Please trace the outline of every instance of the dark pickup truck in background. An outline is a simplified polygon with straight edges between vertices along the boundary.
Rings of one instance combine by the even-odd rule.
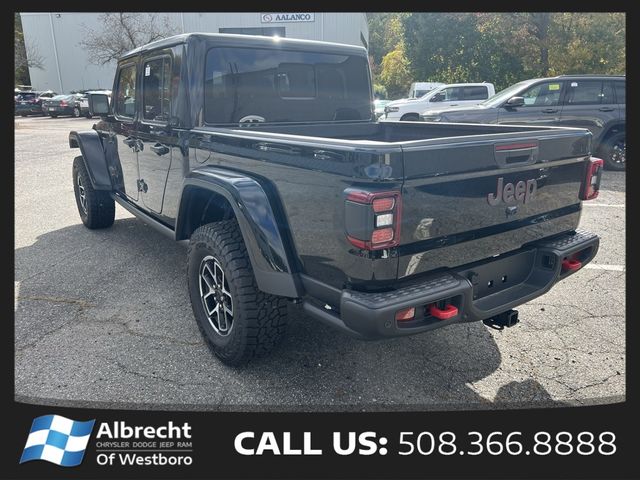
[[[497,319],[509,324],[516,320],[514,307],[540,295],[590,261],[598,251],[598,236],[578,230],[582,202],[598,194],[602,161],[591,157],[591,133],[585,129],[491,125],[460,125],[413,122],[377,123],[373,117],[371,79],[365,48],[311,41],[230,35],[186,34],[165,39],[131,51],[118,61],[111,104],[103,94],[90,96],[91,113],[103,117],[90,131],[70,132],[70,147],[81,149],[73,164],[73,180],[80,217],[88,228],[105,228],[114,222],[115,202],[177,241],[188,241],[188,288],[196,321],[214,353],[227,364],[238,364],[269,351],[286,330],[287,301],[299,304],[307,315],[361,338],[381,338],[412,334],[460,322]]]

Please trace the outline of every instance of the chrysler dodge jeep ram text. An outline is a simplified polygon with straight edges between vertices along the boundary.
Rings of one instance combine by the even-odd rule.
[[[269,351],[286,330],[287,302],[295,302],[310,317],[361,338],[370,339],[413,334],[456,323],[503,318],[515,322],[514,307],[541,295],[593,259],[599,244],[598,236],[577,230],[582,202],[598,195],[602,161],[590,156],[591,133],[585,129],[492,125],[437,124],[417,122],[379,123],[374,120],[370,71],[365,48],[330,43],[221,34],[184,34],[161,40],[129,52],[118,61],[111,100],[97,93],[90,97],[91,112],[102,117],[92,130],[70,133],[69,145],[82,153],[73,161],[73,181],[80,218],[89,229],[106,228],[114,223],[115,202],[175,240],[188,242],[188,288],[196,322],[214,353],[227,364],[238,364]]]

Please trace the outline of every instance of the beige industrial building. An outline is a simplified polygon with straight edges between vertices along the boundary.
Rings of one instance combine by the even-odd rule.
[[[74,12],[44,13],[21,13],[25,43],[37,51],[44,64],[42,69],[29,68],[31,83],[34,90],[52,90],[62,93],[67,93],[73,90],[100,88],[111,88],[115,64],[97,65],[90,62],[87,52],[80,46],[80,41],[88,30],[101,30],[100,13],[78,13]],[[343,43],[368,47],[368,29],[365,13],[276,12],[206,13],[190,12],[186,13],[172,12],[160,14],[167,17],[176,33],[198,32],[266,35]]]

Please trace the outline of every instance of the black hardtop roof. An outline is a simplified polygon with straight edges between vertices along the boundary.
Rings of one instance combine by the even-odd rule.
[[[223,46],[253,47],[260,48],[292,48],[298,50],[307,50],[354,55],[368,55],[365,47],[329,42],[288,38],[235,34],[195,33],[185,33],[158,40],[136,48],[124,54],[120,59],[124,59],[145,52],[182,44],[188,44],[196,42],[206,42]]]

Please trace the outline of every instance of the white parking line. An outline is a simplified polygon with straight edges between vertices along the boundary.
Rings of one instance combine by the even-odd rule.
[[[626,265],[622,265],[598,264],[590,263],[584,266],[584,268],[589,269],[593,269],[613,271],[619,271],[621,272],[626,271]]]
[[[590,203],[583,203],[583,206],[588,207],[603,207],[622,208],[626,208],[626,204],[610,204]]]

